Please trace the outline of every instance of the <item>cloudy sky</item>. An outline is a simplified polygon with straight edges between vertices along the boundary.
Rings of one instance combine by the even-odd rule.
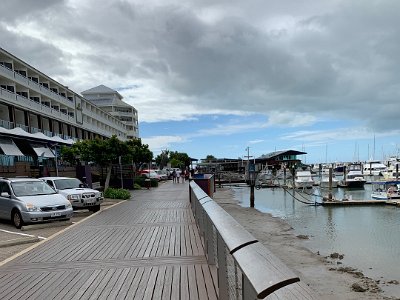
[[[302,159],[308,162],[363,160],[397,154],[400,146],[400,1],[396,0],[282,0],[278,1],[262,0],[231,1],[205,0],[127,0],[123,1],[69,0],[2,0],[0,15],[0,45],[5,49],[78,93],[101,84],[119,91],[126,101],[139,111],[140,136],[157,155],[161,149],[184,152],[199,159],[211,154],[217,157],[237,158],[246,155],[246,147],[250,147],[250,155],[257,156],[277,150],[292,149],[308,152]]]

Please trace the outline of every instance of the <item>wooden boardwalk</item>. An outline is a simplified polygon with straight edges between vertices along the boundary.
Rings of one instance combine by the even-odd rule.
[[[134,191],[133,201],[127,201],[103,211],[80,223],[0,267],[0,299],[166,299],[218,299],[217,293],[215,273],[208,265],[205,257],[202,242],[189,203],[188,183],[175,184],[168,182],[150,190]]]

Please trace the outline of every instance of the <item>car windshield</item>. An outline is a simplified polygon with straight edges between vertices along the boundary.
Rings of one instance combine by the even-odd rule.
[[[55,185],[58,190],[60,190],[78,188],[82,187],[82,183],[79,179],[73,178],[68,178],[64,179],[58,179],[54,180]]]
[[[13,189],[14,193],[17,197],[23,196],[27,196],[44,195],[55,194],[56,192],[46,183],[42,181],[19,181],[17,182],[12,182],[11,185]]]

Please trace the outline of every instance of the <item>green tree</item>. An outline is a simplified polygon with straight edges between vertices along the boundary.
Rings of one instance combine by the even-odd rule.
[[[167,165],[170,159],[169,160],[169,155],[170,151],[168,150],[163,150],[155,159],[156,162],[158,166],[162,169]]]
[[[126,142],[128,146],[128,151],[124,157],[124,163],[131,163],[135,164],[136,167],[140,167],[141,165],[145,163],[149,163],[153,158],[153,154],[150,150],[148,145],[146,144],[142,144],[142,142],[140,138],[136,139],[131,139]]]
[[[170,162],[172,167],[174,167],[172,162],[177,163],[181,166],[178,166],[181,168],[190,166],[191,160],[187,153],[181,153],[176,151],[174,152],[170,152]]]
[[[129,163],[140,164],[144,162],[148,162],[152,160],[153,154],[149,149],[147,144],[142,144],[140,139],[134,139],[123,142],[118,139],[114,134],[110,139],[102,140],[103,139],[86,140],[80,141],[72,145],[70,149],[62,148],[61,152],[63,159],[67,160],[70,162],[81,163],[82,161],[89,162],[93,162],[99,166],[107,168],[107,172],[105,184],[105,190],[108,188],[111,176],[112,164],[114,163],[118,163],[121,157],[123,163]]]
[[[203,160],[207,162],[208,162],[216,160],[216,159],[217,158],[212,155],[207,155],[205,159]]]

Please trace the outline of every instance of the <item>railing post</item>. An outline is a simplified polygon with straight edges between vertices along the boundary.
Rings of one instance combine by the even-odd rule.
[[[247,278],[244,273],[242,276],[242,300],[252,300],[257,299],[257,294]]]
[[[204,232],[205,248],[207,252],[207,258],[208,264],[213,265],[217,264],[216,263],[214,239],[214,234],[213,225],[207,214],[204,214],[203,217],[204,223],[204,227],[205,231]]]
[[[217,235],[217,248],[218,270],[218,279],[219,295],[219,299],[222,300],[228,300],[229,298],[229,290],[228,281],[226,253],[225,244],[222,238],[218,232]]]

